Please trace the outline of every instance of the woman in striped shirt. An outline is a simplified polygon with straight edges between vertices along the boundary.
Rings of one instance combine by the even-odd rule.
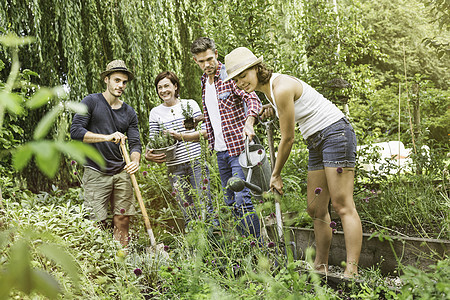
[[[180,99],[179,96],[180,85],[179,80],[173,72],[165,71],[157,75],[155,79],[155,87],[158,94],[163,103],[152,109],[150,113],[149,122],[150,140],[162,130],[166,130],[178,141],[175,158],[171,160],[166,160],[166,154],[157,154],[153,153],[154,149],[147,149],[145,156],[147,160],[158,163],[166,163],[169,179],[173,189],[173,193],[179,203],[184,216],[186,225],[194,218],[198,219],[207,217],[205,213],[210,217],[213,211],[210,192],[209,175],[209,171],[205,163],[201,163],[201,146],[198,141],[201,135],[206,136],[206,131],[203,127],[198,131],[194,129],[187,130],[184,126],[184,117],[182,113],[189,105],[193,111],[193,117],[197,118],[202,115],[199,107],[196,101],[191,99]]]

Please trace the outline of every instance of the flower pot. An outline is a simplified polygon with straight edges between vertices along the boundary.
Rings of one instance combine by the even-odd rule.
[[[176,151],[177,145],[175,144],[167,147],[157,149],[153,149],[153,154],[160,154],[165,153],[166,155],[166,161],[170,161],[176,158]]]
[[[192,118],[188,118],[184,120],[184,126],[186,129],[187,130],[191,130],[195,128],[194,119],[191,117]]]

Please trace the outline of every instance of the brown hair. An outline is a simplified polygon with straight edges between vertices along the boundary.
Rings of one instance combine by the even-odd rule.
[[[176,92],[176,97],[179,97],[180,83],[180,82],[177,76],[173,72],[169,71],[163,71],[156,76],[154,83],[158,95],[159,97],[158,88],[158,83],[162,80],[166,78],[167,78],[171,81],[173,85],[176,85],[176,89],[175,94]]]
[[[252,68],[255,68],[257,72],[257,76],[259,83],[264,85],[265,84],[269,82],[273,71],[267,67],[264,63],[258,63]]]
[[[215,43],[213,39],[205,37],[200,37],[193,41],[193,42],[191,46],[191,52],[194,56],[195,55],[199,53],[207,51],[209,49],[213,51],[213,53],[216,49]]]

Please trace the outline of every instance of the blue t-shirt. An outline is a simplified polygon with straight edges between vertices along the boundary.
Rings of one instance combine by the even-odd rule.
[[[129,145],[130,153],[137,152],[141,153],[141,145],[137,115],[133,108],[124,102],[119,109],[112,109],[110,105],[101,93],[87,95],[81,102],[87,106],[88,112],[86,115],[75,114],[70,131],[72,139],[82,141],[87,131],[95,133],[108,135],[117,131],[127,135]],[[87,159],[86,166],[90,167],[109,175],[113,175],[121,172],[126,164],[120,150],[120,145],[112,142],[100,142],[90,144],[97,149],[104,158],[106,165],[102,168],[90,159]]]

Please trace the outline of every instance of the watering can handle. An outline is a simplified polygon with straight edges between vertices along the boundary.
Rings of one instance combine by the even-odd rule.
[[[246,157],[247,162],[247,166],[253,166],[253,165],[250,159],[249,142],[250,144],[249,138],[250,137],[246,136],[245,141],[245,147],[244,149]],[[260,143],[259,138],[255,135],[253,139],[256,143]]]
[[[246,136],[245,141],[245,149],[244,149],[246,157],[247,162],[247,166],[248,166],[252,165],[250,160],[249,149],[249,140],[248,136]]]

